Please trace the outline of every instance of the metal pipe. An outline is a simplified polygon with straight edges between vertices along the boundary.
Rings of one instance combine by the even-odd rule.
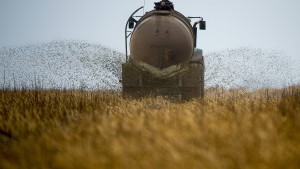
[[[127,34],[127,30],[129,21],[133,16],[133,15],[139,11],[140,9],[145,8],[143,6],[139,8],[135,11],[134,11],[127,21],[126,23],[125,30],[125,45],[126,59],[126,63],[128,60],[128,56],[127,41],[128,35]]]

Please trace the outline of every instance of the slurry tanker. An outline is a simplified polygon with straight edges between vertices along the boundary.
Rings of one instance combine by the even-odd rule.
[[[205,68],[202,50],[197,48],[197,34],[198,26],[200,30],[206,30],[206,23],[202,17],[187,17],[174,9],[173,3],[167,0],[163,0],[155,3],[154,10],[147,12],[142,16],[134,16],[142,7],[133,12],[126,23],[125,34],[126,62],[122,64],[122,92],[124,97],[128,97],[137,98],[147,96],[164,96],[177,98],[181,100],[189,100],[193,98],[204,97],[204,70]],[[196,21],[192,25],[192,19]]]

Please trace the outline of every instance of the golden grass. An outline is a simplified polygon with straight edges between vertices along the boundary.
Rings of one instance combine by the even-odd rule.
[[[205,99],[181,103],[169,101],[163,98],[148,98],[137,100],[123,99],[118,92],[55,91],[27,91],[0,91],[0,168],[7,169],[25,168],[90,169],[98,168],[117,169],[121,168],[132,169],[169,169],[182,169],[203,168],[207,169],[242,168],[300,168],[300,87],[293,86],[283,89],[263,89],[252,92],[242,89],[232,89],[228,90],[217,88],[207,89]]]

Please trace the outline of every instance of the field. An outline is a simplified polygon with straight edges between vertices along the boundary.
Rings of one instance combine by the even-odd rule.
[[[282,89],[262,89],[254,91],[248,91],[244,89],[232,89],[212,88],[206,89],[206,95],[204,99],[191,101],[183,103],[162,98],[147,98],[139,100],[123,99],[119,92],[99,91],[90,92],[77,90],[22,90],[18,91],[0,90],[0,169],[30,168],[45,169],[93,169],[97,168],[116,169],[124,168],[129,169],[202,169],[265,168],[279,169],[300,168],[300,86],[293,86]]]

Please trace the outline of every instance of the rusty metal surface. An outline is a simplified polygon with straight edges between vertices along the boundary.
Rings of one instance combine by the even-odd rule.
[[[132,59],[136,61],[140,61],[161,69],[180,64],[187,66],[190,60],[193,53],[194,37],[190,24],[186,22],[182,15],[175,11],[164,11],[160,12],[156,11],[152,11],[145,15],[138,24],[135,29],[133,33],[131,38],[130,49]]]

